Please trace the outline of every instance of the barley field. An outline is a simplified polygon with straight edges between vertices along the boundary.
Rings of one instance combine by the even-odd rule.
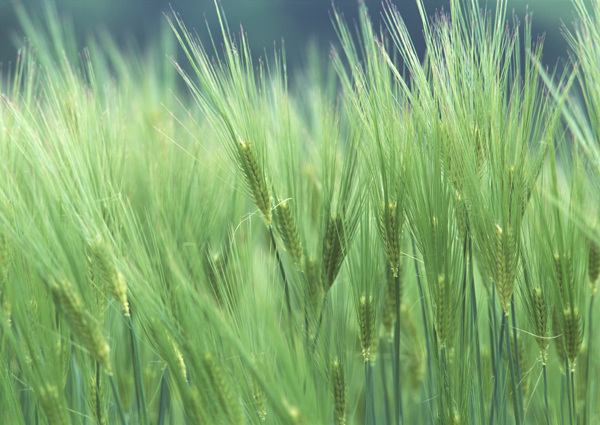
[[[220,21],[203,43],[175,9],[165,16],[167,30],[156,44],[142,52],[124,50],[108,35],[94,34],[81,50],[71,29],[50,5],[40,23],[16,5],[25,40],[14,62],[3,66],[0,82],[0,424],[294,424],[591,425],[600,423],[598,317],[594,303],[600,271],[600,0],[571,0],[577,16],[562,29],[569,46],[565,67],[552,69],[542,65],[543,38],[531,34],[532,15],[514,17],[504,1],[451,0],[449,9],[428,17],[421,0],[417,0],[427,54],[418,54],[400,12],[387,0],[377,11],[358,4],[360,20],[348,23],[333,6],[331,20],[340,40],[324,64],[315,52],[305,69],[294,69],[295,83],[290,85],[283,47],[261,55],[251,52],[244,29],[228,25],[225,11],[215,2]],[[382,14],[384,24],[378,29],[369,15]],[[178,50],[171,59],[164,52]]]

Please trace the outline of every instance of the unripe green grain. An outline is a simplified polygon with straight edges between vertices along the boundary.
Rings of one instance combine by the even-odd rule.
[[[548,312],[544,296],[540,287],[536,287],[533,291],[533,308],[535,332],[535,338],[542,355],[543,364],[546,364],[546,353],[549,342],[548,337]]]
[[[82,300],[68,281],[64,280],[59,283],[53,283],[51,289],[54,296],[55,303],[62,307],[62,310],[76,336],[82,340],[84,346],[90,353],[98,363],[104,367],[109,375],[111,374],[110,355],[110,350],[99,324],[84,307]]]
[[[329,218],[326,228],[325,236],[323,240],[323,255],[322,278],[325,293],[327,293],[333,284],[341,267],[345,255],[344,248],[344,221],[342,217],[334,213]]]
[[[500,226],[496,225],[495,239],[496,243],[495,262],[495,273],[493,274],[499,299],[505,316],[509,316],[512,295],[514,290],[514,286],[517,270],[518,259],[516,243],[515,239],[510,228],[503,230]]]
[[[360,337],[363,357],[365,362],[373,361],[374,357],[374,349],[373,345],[375,341],[376,330],[375,323],[375,308],[373,298],[371,295],[367,297],[364,293],[359,302],[359,315]]]
[[[337,358],[333,361],[332,368],[332,373],[331,377],[334,397],[334,425],[346,425],[346,419],[345,411],[346,407],[346,386],[344,370]]]
[[[129,304],[127,298],[127,288],[123,277],[116,269],[106,246],[102,240],[98,238],[90,244],[90,249],[92,254],[92,258],[97,271],[99,280],[105,285],[111,295],[119,304],[126,316],[129,316]]]
[[[284,245],[297,267],[301,269],[303,261],[303,249],[297,227],[290,208],[287,201],[283,201],[274,209],[274,221],[279,233],[283,239]]]
[[[397,276],[401,255],[401,246],[402,232],[404,220],[403,212],[398,207],[396,202],[389,202],[384,204],[379,213],[379,231],[384,243],[384,247],[388,258],[388,262],[394,276]]]
[[[251,141],[246,142],[240,141],[238,152],[238,162],[249,190],[256,205],[261,212],[268,226],[271,226],[271,199],[269,187],[267,183],[266,177],[257,156],[255,148]]]
[[[577,308],[569,307],[563,310],[564,320],[564,341],[565,349],[569,362],[569,366],[572,373],[575,369],[575,364],[576,358],[581,348],[583,337],[582,322]]]
[[[204,367],[209,379],[209,381],[215,391],[216,391],[221,408],[230,424],[235,425],[240,425],[243,423],[243,419],[239,404],[236,400],[233,392],[229,384],[223,375],[221,369],[211,354],[207,353],[204,357]]]
[[[70,423],[69,417],[63,408],[63,406],[60,402],[59,391],[56,385],[46,384],[39,389],[39,397],[40,403],[46,415],[49,424],[54,425],[65,425]]]

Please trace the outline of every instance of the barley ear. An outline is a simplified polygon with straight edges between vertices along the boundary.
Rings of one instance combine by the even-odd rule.
[[[246,142],[240,141],[238,152],[238,163],[255,204],[261,212],[268,226],[271,226],[271,200],[270,191],[264,171],[259,162],[255,147],[251,141]]]
[[[210,382],[218,397],[221,408],[230,424],[235,425],[239,425],[243,423],[243,416],[239,405],[229,384],[222,373],[221,369],[211,354],[207,353],[204,357],[204,366]]]
[[[49,424],[65,425],[69,423],[68,418],[59,397],[59,391],[56,385],[48,384],[44,384],[39,390],[38,396],[42,407],[46,415]]]
[[[395,277],[397,276],[401,253],[401,241],[404,217],[396,202],[389,202],[384,204],[379,213],[379,219],[378,221],[380,234],[383,240],[385,249],[388,259],[389,264]]]
[[[549,342],[548,338],[548,312],[545,299],[540,287],[536,287],[533,291],[533,308],[535,331],[535,338],[542,355],[542,359],[544,366],[546,363],[546,353]]]
[[[563,310],[564,318],[564,341],[565,349],[569,362],[569,366],[572,372],[574,372],[576,358],[581,348],[583,337],[582,321],[577,308],[569,307]]]
[[[332,383],[334,399],[334,425],[346,425],[346,420],[345,410],[346,408],[346,385],[344,371],[338,359],[335,357],[332,367]]]
[[[345,250],[344,221],[342,217],[334,213],[330,215],[326,228],[325,235],[323,242],[323,257],[322,280],[326,294],[333,284],[341,267],[345,254]]]
[[[85,347],[99,364],[103,366],[109,375],[111,374],[110,355],[110,350],[99,324],[84,307],[82,300],[68,281],[64,280],[59,283],[53,283],[51,287],[55,303],[62,308],[62,310],[73,331],[82,342]]]
[[[565,349],[564,340],[564,336],[562,328],[559,321],[557,310],[553,310],[553,315],[552,320],[553,330],[555,345],[560,366],[561,370],[564,369],[564,359],[566,354]]]
[[[499,299],[505,316],[509,316],[510,310],[511,302],[517,270],[518,260],[518,256],[516,242],[510,227],[504,231],[500,226],[496,225],[495,238],[496,243],[495,262],[495,274],[494,278]]]
[[[364,362],[374,361],[374,346],[376,332],[375,321],[375,308],[373,298],[371,295],[367,297],[364,293],[359,302],[359,315],[360,337]]]
[[[303,257],[303,249],[297,227],[290,208],[287,201],[282,201],[274,210],[274,219],[276,227],[284,243],[286,249],[294,262],[299,269],[302,269]]]
[[[111,295],[119,304],[126,316],[130,315],[129,305],[127,297],[127,288],[123,277],[116,269],[106,246],[102,240],[98,238],[90,244],[90,250],[92,254],[92,258],[95,266],[98,273],[98,277],[106,287]]]

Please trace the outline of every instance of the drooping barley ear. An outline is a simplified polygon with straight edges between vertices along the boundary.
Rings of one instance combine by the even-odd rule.
[[[541,353],[543,365],[546,364],[547,353],[546,353],[549,342],[548,335],[548,312],[545,299],[540,287],[536,287],[533,291],[533,308],[535,332],[535,338]]]
[[[556,310],[553,310],[552,324],[555,344],[556,349],[560,367],[562,371],[564,368],[564,359],[566,354],[565,349],[564,340],[564,336],[562,328]]]
[[[45,413],[49,424],[65,425],[69,423],[67,414],[63,408],[63,404],[60,402],[59,391],[56,385],[46,384],[39,389],[39,394],[38,394],[41,406]]]
[[[389,341],[393,341],[394,335],[394,325],[397,319],[396,316],[396,279],[391,268],[386,268],[386,287],[383,307],[382,322]],[[400,294],[399,295],[400,303],[402,302],[403,286],[402,272],[401,263],[398,272]]]
[[[234,425],[243,424],[243,417],[240,407],[228,382],[222,373],[221,369],[211,354],[207,353],[204,357],[204,367],[209,379],[209,381],[215,391],[216,391],[221,408],[230,424]]]
[[[383,204],[380,210],[378,218],[379,230],[381,236],[383,240],[385,250],[388,258],[388,262],[394,276],[397,276],[401,255],[401,242],[404,219],[403,212],[398,207],[396,202],[389,202]]]
[[[346,386],[344,370],[338,359],[335,357],[332,367],[332,382],[334,401],[334,425],[346,425],[346,420],[345,410],[346,408]]]
[[[495,240],[496,240],[495,269],[494,278],[499,299],[505,316],[508,316],[510,312],[511,300],[514,289],[514,285],[517,271],[518,259],[518,255],[516,243],[513,233],[510,228],[503,230],[500,226],[496,225]]]
[[[360,337],[364,362],[369,362],[374,360],[374,346],[376,333],[375,320],[375,308],[373,298],[370,294],[368,297],[364,293],[359,302],[359,315]]]
[[[299,269],[302,269],[303,257],[303,249],[297,227],[290,208],[287,201],[282,201],[274,210],[274,217],[275,225],[284,243],[286,249],[294,262]]]
[[[123,277],[116,269],[105,244],[99,237],[90,244],[90,249],[95,267],[98,273],[98,278],[106,287],[111,295],[119,304],[126,316],[130,315],[129,305],[127,297],[127,288]]]
[[[600,249],[594,241],[588,240],[589,247],[588,264],[588,274],[592,290],[592,294],[595,294],[597,286],[598,277],[600,274]]]
[[[51,284],[51,288],[54,298],[55,303],[60,306],[71,328],[78,338],[82,341],[83,345],[100,365],[104,367],[108,374],[112,375],[110,360],[110,349],[99,324],[91,314],[86,310],[80,297],[68,281],[63,280],[59,283],[55,282]]]
[[[238,152],[238,163],[255,204],[261,212],[266,222],[267,226],[271,227],[271,197],[268,183],[263,168],[259,162],[255,147],[251,141],[246,142],[240,141]]]
[[[345,254],[345,234],[344,221],[342,217],[334,213],[331,214],[327,223],[325,235],[323,242],[323,251],[322,280],[326,294],[333,284],[341,267]]]
[[[568,307],[563,311],[564,317],[564,341],[565,349],[569,362],[569,366],[572,372],[574,372],[576,359],[582,346],[583,336],[582,322],[577,308]]]

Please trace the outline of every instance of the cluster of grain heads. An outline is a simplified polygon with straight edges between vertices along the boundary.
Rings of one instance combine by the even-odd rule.
[[[68,281],[64,279],[58,282],[54,281],[49,284],[53,295],[55,304],[61,309],[74,334],[80,339],[84,347],[97,362],[106,370],[109,375],[112,374],[110,358],[110,350],[100,324],[85,307],[81,298],[72,285]]]
[[[331,380],[334,403],[334,425],[346,425],[346,383],[344,370],[338,358],[336,356],[332,364]]]

